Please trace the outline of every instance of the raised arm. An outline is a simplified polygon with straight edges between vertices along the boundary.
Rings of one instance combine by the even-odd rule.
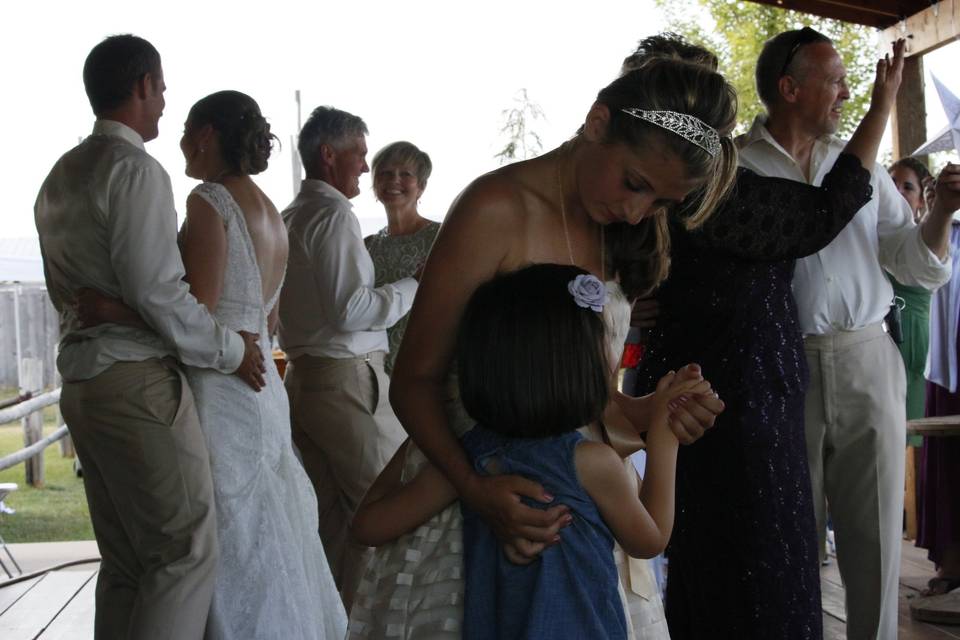
[[[467,302],[478,285],[494,277],[507,257],[508,243],[522,226],[516,197],[500,177],[486,176],[475,182],[455,201],[440,231],[424,269],[405,335],[395,365],[390,392],[391,404],[404,427],[429,460],[449,479],[459,494],[490,523],[501,540],[508,541],[520,537],[536,542],[552,541],[560,517],[565,509],[559,507],[545,511],[531,508],[521,504],[521,495],[549,503],[551,499],[539,484],[514,476],[482,477],[475,473],[450,425],[444,407],[447,376],[451,366],[460,319]]]
[[[877,61],[875,79],[872,91],[870,107],[843,151],[856,156],[864,168],[872,168],[875,163],[880,141],[885,131],[890,112],[894,106],[901,82],[904,63],[905,40],[901,38],[893,44],[893,58],[888,55]]]
[[[609,446],[594,442],[584,442],[577,446],[575,461],[577,472],[583,486],[594,501],[614,536],[626,552],[634,557],[649,558],[661,553],[669,540],[674,520],[675,478],[678,441],[667,425],[670,401],[695,390],[699,383],[691,379],[680,379],[671,372],[658,383],[651,411],[651,427],[647,439],[647,469],[638,496],[633,480],[617,455]]]
[[[878,61],[870,107],[842,153],[819,187],[791,180],[761,176],[742,168],[734,188],[727,200],[699,231],[689,234],[694,243],[744,259],[758,261],[775,261],[800,258],[813,254],[829,244],[871,197],[870,170],[874,167],[880,142],[901,81],[905,41],[899,39],[894,46],[892,59],[888,56]]]
[[[696,245],[749,261],[777,261],[801,258],[819,251],[837,236],[860,208],[868,202],[871,194],[870,175],[853,155],[841,154],[819,188],[793,180],[760,176],[747,169],[740,169],[736,185],[721,209],[699,229],[690,233],[690,241]]]
[[[935,193],[929,213],[921,223],[921,236],[928,249],[942,261],[949,255],[950,231],[954,213],[960,208],[960,165],[949,163],[942,170],[936,180]]]

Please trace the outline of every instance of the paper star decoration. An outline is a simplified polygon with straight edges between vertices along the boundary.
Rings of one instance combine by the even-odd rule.
[[[955,150],[960,154],[960,99],[942,84],[936,77],[931,74],[948,122],[946,127],[916,150],[912,155],[924,155],[935,152]]]

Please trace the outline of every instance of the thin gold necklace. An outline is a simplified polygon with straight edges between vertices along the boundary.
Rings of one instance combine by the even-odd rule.
[[[557,165],[557,178],[560,201],[560,210],[563,230],[570,263],[572,266],[576,266],[571,240],[569,234],[565,206],[565,201],[562,176],[562,169],[564,157],[563,153],[562,146],[558,156]],[[599,225],[600,246],[601,280],[605,281],[605,229],[603,225]]]

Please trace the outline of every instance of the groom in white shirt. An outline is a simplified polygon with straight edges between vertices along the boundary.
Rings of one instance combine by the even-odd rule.
[[[873,196],[835,240],[818,253],[798,261],[793,282],[810,375],[805,411],[805,429],[816,517],[823,550],[827,503],[836,534],[838,565],[846,588],[847,630],[850,640],[897,638],[898,587],[904,480],[905,412],[905,377],[901,357],[882,324],[894,296],[884,270],[903,283],[935,289],[950,279],[949,230],[952,208],[942,200],[920,226],[914,224],[910,209],[883,168],[878,165],[872,171]],[[757,89],[769,115],[757,118],[749,132],[739,138],[741,165],[761,174],[819,185],[845,144],[834,137],[844,101],[848,99],[844,65],[829,39],[810,28],[782,33],[767,42],[756,64]]]
[[[95,637],[179,640],[202,638],[213,590],[217,555],[214,503],[207,451],[191,393],[177,361],[239,375],[256,390],[263,386],[263,360],[253,335],[225,331],[190,294],[176,242],[176,217],[169,177],[157,161],[145,152],[143,143],[157,137],[165,87],[159,54],[149,42],[129,34],[106,38],[89,53],[83,71],[85,89],[97,119],[91,135],[59,159],[42,186],[34,208],[49,295],[60,316],[61,337],[58,367],[63,378],[61,408],[83,466],[86,495],[102,561],[96,589]],[[119,299],[139,314],[147,326],[82,325],[76,311],[77,294],[86,287]]]
[[[374,266],[364,244],[360,227],[349,200],[359,194],[359,177],[367,171],[366,125],[360,117],[329,107],[315,108],[300,132],[298,147],[306,175],[299,193],[282,214],[289,236],[288,268],[279,306],[279,339],[289,361],[285,381],[291,404],[292,435],[317,494],[321,536],[330,566],[348,613],[370,552],[349,540],[349,523],[365,493],[406,436],[389,403],[389,379],[384,370],[384,357],[389,348],[386,331],[411,309],[418,282],[412,277],[374,288]]]

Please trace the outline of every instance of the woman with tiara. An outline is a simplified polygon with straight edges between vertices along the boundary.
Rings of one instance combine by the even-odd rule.
[[[734,125],[736,109],[733,89],[717,72],[684,61],[660,60],[614,81],[600,92],[577,136],[557,149],[533,159],[509,165],[475,180],[455,201],[429,256],[394,371],[390,402],[414,441],[401,449],[399,484],[413,483],[430,458],[471,508],[493,526],[514,560],[531,559],[548,544],[563,544],[561,528],[574,522],[566,506],[556,505],[540,484],[516,475],[482,476],[474,471],[457,439],[476,424],[460,404],[453,355],[461,315],[476,287],[496,276],[536,262],[576,265],[634,298],[652,289],[667,273],[666,211],[696,193],[701,203],[690,224],[698,225],[723,197],[736,171],[736,153],[728,134]],[[355,599],[350,632],[358,637],[457,638],[462,631],[463,570],[460,510],[454,503],[436,515],[423,514],[425,523],[382,546]],[[649,401],[616,395],[603,417],[612,440],[633,440],[621,456],[639,447],[637,432],[648,425]],[[676,412],[673,427],[686,442],[703,432],[723,405],[709,390],[694,395]],[[699,379],[699,369],[689,366],[679,376]],[[531,380],[531,394],[543,382]],[[533,507],[521,501],[521,496],[539,504]]]

